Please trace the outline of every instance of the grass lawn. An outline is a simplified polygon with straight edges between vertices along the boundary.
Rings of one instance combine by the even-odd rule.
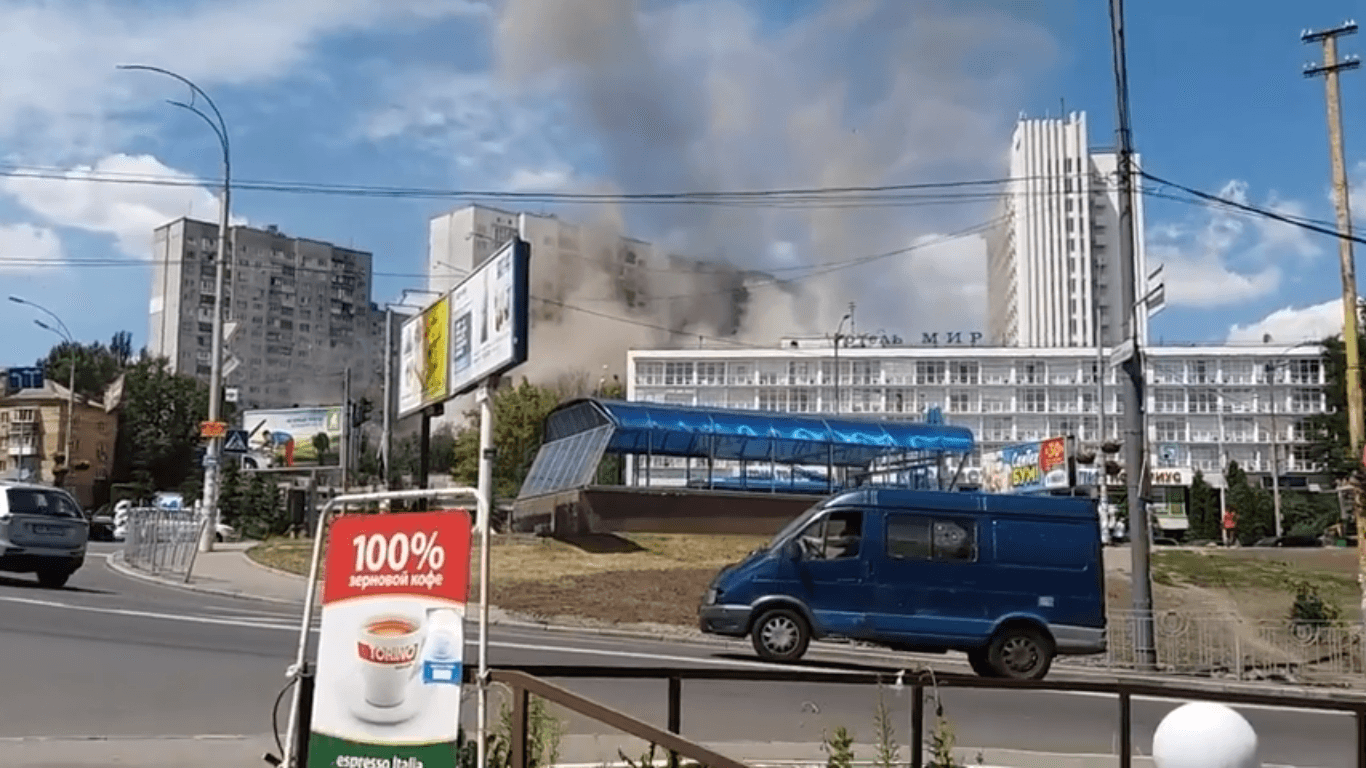
[[[1221,593],[1233,601],[1241,612],[1250,618],[1262,620],[1284,620],[1294,599],[1297,584],[1306,583],[1316,588],[1322,597],[1339,608],[1346,619],[1360,618],[1360,593],[1355,573],[1356,551],[1330,548],[1291,550],[1218,549],[1200,550],[1158,550],[1153,553],[1153,583],[1170,587],[1196,587]],[[1350,559],[1351,571],[1344,567]]]

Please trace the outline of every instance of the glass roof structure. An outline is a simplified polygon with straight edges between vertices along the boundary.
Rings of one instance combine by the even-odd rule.
[[[710,458],[714,460],[865,468],[877,457],[971,452],[975,442],[968,428],[940,424],[897,422],[842,416],[737,410],[591,398],[569,401],[547,416],[544,441],[519,495],[526,497],[589,485],[604,453]]]

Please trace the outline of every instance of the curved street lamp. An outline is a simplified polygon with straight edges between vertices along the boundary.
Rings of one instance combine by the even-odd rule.
[[[223,177],[215,275],[214,310],[212,326],[208,422],[217,422],[220,417],[223,382],[223,329],[225,305],[223,301],[226,263],[231,253],[227,250],[231,176],[230,145],[227,127],[221,113],[207,93],[189,79],[167,69],[146,65],[117,65],[120,70],[143,71],[163,75],[176,80],[190,89],[191,97],[188,102],[167,99],[168,103],[193,113],[206,123],[218,138],[222,151]],[[210,437],[205,459],[203,499],[207,519],[199,544],[199,552],[211,552],[214,547],[214,536],[219,520],[218,504],[222,437]],[[201,99],[207,104],[212,116],[195,105],[196,99]]]
[[[73,464],[71,453],[72,435],[74,424],[74,390],[77,361],[77,349],[74,337],[60,317],[50,310],[36,303],[15,295],[9,295],[9,301],[35,308],[51,317],[56,323],[56,327],[35,318],[34,323],[40,327],[62,338],[69,346],[71,353],[66,415],[65,434],[63,441],[63,456],[68,478]]]

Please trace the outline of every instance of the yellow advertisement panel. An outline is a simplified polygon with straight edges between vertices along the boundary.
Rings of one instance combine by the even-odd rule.
[[[424,346],[422,399],[424,404],[445,400],[448,390],[449,320],[449,298],[443,297],[428,308],[423,315]]]

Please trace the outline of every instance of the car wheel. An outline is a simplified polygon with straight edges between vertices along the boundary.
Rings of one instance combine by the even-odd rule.
[[[48,570],[38,572],[37,576],[40,586],[50,589],[59,589],[65,586],[71,575],[70,571]]]
[[[988,658],[988,648],[980,648],[967,651],[967,655],[970,666],[975,674],[984,678],[994,678],[999,677],[996,671],[991,665]]]
[[[1012,679],[1041,680],[1050,669],[1054,653],[1052,643],[1044,633],[1035,627],[1026,625],[1007,626],[995,636],[987,649],[987,662],[997,676]]]
[[[755,622],[751,631],[753,646],[760,657],[766,660],[787,662],[799,660],[807,649],[810,639],[810,631],[804,618],[793,609],[779,608],[764,612]]]

